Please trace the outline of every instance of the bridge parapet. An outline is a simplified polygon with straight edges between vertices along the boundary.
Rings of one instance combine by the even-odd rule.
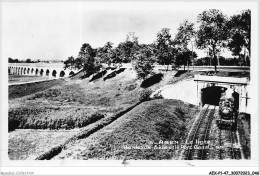
[[[195,81],[202,82],[215,83],[222,84],[220,83],[227,84],[240,84],[245,85],[249,84],[249,79],[245,77],[241,78],[229,77],[210,76],[199,75],[195,75],[194,80]]]
[[[232,88],[235,92],[239,93],[239,111],[242,112],[247,112],[248,114],[248,107],[250,107],[250,102],[249,91],[248,93],[250,83],[249,79],[245,77],[241,78],[229,77],[209,76],[199,75],[195,75],[194,79],[197,83],[197,101],[198,105],[202,105],[203,100],[203,96],[205,98],[203,95],[203,90],[207,88],[214,87],[221,87],[227,89],[232,87]],[[214,93],[216,92],[212,92],[212,97]]]

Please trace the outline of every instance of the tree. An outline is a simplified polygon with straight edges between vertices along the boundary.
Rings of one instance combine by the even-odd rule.
[[[14,63],[14,60],[13,59],[9,57],[8,59],[8,63]]]
[[[204,11],[200,14],[198,16],[198,21],[200,24],[199,29],[197,33],[197,38],[196,43],[198,48],[201,49],[207,49],[209,50],[209,54],[213,57],[213,61],[215,68],[215,72],[217,72],[217,55],[221,50],[222,48],[226,46],[226,41],[228,36],[227,23],[227,16],[223,15],[221,11],[216,9],[211,9],[207,11]]]
[[[129,32],[131,33],[127,34],[125,42],[121,42],[117,47],[116,49],[117,49],[119,55],[118,56],[121,61],[125,63],[127,63],[131,62],[134,58],[134,56],[137,51],[139,47],[138,41],[138,37],[135,36],[135,33],[131,32],[133,33]]]
[[[234,56],[239,56],[242,50],[244,50],[244,56],[246,66],[247,64],[246,58],[249,57],[250,59],[250,53],[251,53],[250,49],[251,41],[251,12],[249,9],[241,12],[241,14],[235,15],[230,18],[228,22],[228,26],[230,33],[230,39],[228,45],[228,47]]]
[[[103,47],[99,47],[95,49],[96,56],[95,56],[98,61],[102,63],[106,63],[106,60],[103,58],[105,58],[103,50]]]
[[[119,63],[121,65],[123,61],[120,56],[120,52],[119,48],[116,48],[112,50],[112,63]]]
[[[149,75],[153,72],[153,67],[154,59],[152,50],[149,46],[145,46],[141,48],[140,49],[137,53],[136,53],[134,57],[135,57],[134,61],[132,62],[134,70],[138,73],[137,74],[138,79],[143,79],[143,80]]]
[[[228,47],[232,53],[232,55],[237,56],[239,56],[242,50],[243,46],[244,47],[243,43],[244,45],[244,40],[243,36],[242,36],[238,33],[237,32],[232,35],[234,36],[231,36],[231,39],[228,44]]]
[[[83,68],[84,62],[83,64],[83,59],[81,57],[77,57],[74,61],[74,63],[73,67],[79,70]]]
[[[8,59],[8,63],[18,63],[21,62],[17,59],[13,59],[9,57]]]
[[[27,60],[26,58],[26,63],[32,63],[31,59],[29,57]]]
[[[182,52],[178,55],[180,56],[182,55],[184,56],[190,53],[192,54],[191,57],[184,57],[186,62],[182,63],[184,66],[185,69],[185,64],[189,65],[190,61],[191,58],[194,66],[193,48],[192,38],[193,40],[195,36],[194,23],[192,23],[187,20],[184,21],[184,22],[180,24],[179,28],[174,40],[174,44],[177,45],[178,51],[182,50],[180,51]],[[193,51],[189,51],[188,46],[189,43],[191,46],[191,50]]]
[[[82,68],[84,72],[88,75],[90,75],[100,70],[101,66],[101,64],[95,60],[95,55],[96,55],[95,51],[91,46],[90,44],[84,43],[81,48],[79,54],[78,58],[76,60],[76,64],[78,68],[78,69]]]
[[[197,58],[197,54],[188,49],[184,49],[186,50],[179,50],[176,56],[175,65],[177,66],[184,65],[184,71],[185,69],[185,64],[190,64],[191,62],[191,58]]]
[[[113,43],[111,42],[107,42],[102,49],[103,55],[103,59],[105,62],[106,63],[110,66],[111,62],[112,64],[113,49]]]
[[[82,69],[86,74],[90,76],[92,74],[100,70],[101,66],[100,62],[97,60],[95,60],[96,52],[96,50],[91,47],[90,44],[84,43],[80,49],[78,57],[76,59],[72,56],[70,57],[65,61],[64,62],[65,66],[64,67],[65,69],[68,68]]]
[[[170,29],[166,28],[164,28],[159,32],[157,33],[156,48],[156,55],[158,63],[163,65],[167,65],[166,71],[168,71],[168,65],[172,64],[174,59],[174,50],[171,39]]]
[[[64,69],[70,68],[68,69],[75,68],[75,59],[72,55],[71,57],[68,57],[68,59],[64,61],[64,66],[65,64]]]

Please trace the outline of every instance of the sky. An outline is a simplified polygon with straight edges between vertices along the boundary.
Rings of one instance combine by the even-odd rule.
[[[140,43],[150,44],[156,40],[156,33],[165,27],[169,28],[173,39],[179,26],[186,18],[191,22],[196,23],[198,14],[205,10],[212,8],[220,9],[225,14],[229,16],[237,14],[242,10],[249,8],[250,3],[240,2],[233,3],[231,2],[214,3],[198,2],[120,2],[27,2],[17,2],[2,2],[2,58],[6,58],[10,57],[14,59],[24,60],[30,58],[33,60],[65,60],[70,56],[77,56],[80,48],[83,43],[88,43],[94,48],[104,46],[106,42],[110,41],[116,46],[121,42],[125,41],[126,35],[130,32],[134,32],[138,38]],[[206,51],[196,50],[200,58],[206,56]],[[229,51],[221,54],[224,56],[230,56]]]

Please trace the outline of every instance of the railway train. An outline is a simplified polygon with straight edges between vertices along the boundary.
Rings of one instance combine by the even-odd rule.
[[[225,129],[236,130],[237,122],[238,110],[239,102],[238,104],[239,98],[238,100],[239,95],[238,93],[234,91],[234,92],[229,90],[221,94],[220,100],[219,103],[219,115],[217,120],[217,124],[220,129]]]

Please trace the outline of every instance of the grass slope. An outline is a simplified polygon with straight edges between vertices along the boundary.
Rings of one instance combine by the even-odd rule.
[[[41,91],[48,89],[54,86],[62,85],[64,82],[64,80],[63,79],[60,79],[56,80],[52,80],[40,82],[35,83],[31,83],[19,85],[12,85],[7,88],[9,88],[8,92],[9,96],[9,99],[19,98],[24,96],[28,95]]]
[[[245,158],[246,159],[250,159],[251,157],[251,132],[250,119],[250,114],[242,113],[241,112],[238,116],[238,127],[237,129],[239,134],[240,140],[240,141]]]
[[[48,128],[53,129],[57,129],[64,125],[70,127],[65,129],[81,127],[85,128],[84,125],[77,125],[77,123],[71,123],[72,121],[76,122],[88,117],[92,114],[97,112],[106,116],[102,119],[97,121],[95,119],[90,123],[86,123],[86,128],[89,129],[80,134],[75,135],[83,138],[87,137],[98,130],[102,129],[106,125],[111,123],[118,118],[117,114],[120,114],[130,107],[136,105],[139,101],[139,92],[144,89],[140,87],[141,81],[137,80],[135,72],[129,69],[119,71],[113,70],[108,70],[105,74],[100,77],[98,75],[93,81],[93,76],[90,76],[84,79],[81,79],[82,73],[77,74],[71,78],[58,84],[49,82],[45,85],[36,85],[35,89],[26,91],[27,85],[13,87],[13,91],[9,89],[9,94],[13,94],[15,92],[21,92],[16,96],[9,96],[9,119],[18,120],[19,122],[15,129],[20,128],[31,128],[35,127],[44,129]],[[161,81],[148,87],[153,90],[180,79],[174,77],[175,72],[166,72],[163,76]],[[14,146],[12,149],[19,153],[20,148],[15,149]],[[10,146],[15,140],[15,136],[13,139],[9,144]],[[116,75],[111,76],[111,73],[116,72]],[[17,134],[17,141],[20,138]],[[184,75],[184,79],[188,75]],[[106,77],[110,79],[102,79]],[[55,120],[57,124],[53,124]],[[45,135],[49,135],[47,131]],[[54,130],[54,133],[59,131]],[[64,136],[69,141],[69,136],[68,138]],[[20,121],[19,119],[26,119]]]
[[[65,149],[53,159],[63,159],[67,158],[74,159],[123,159],[125,156],[128,159],[168,159],[177,158],[179,154],[177,150],[173,149],[167,149],[163,150],[155,149],[124,149],[123,146],[140,146],[151,145],[151,143],[157,143],[161,140],[166,141],[172,141],[184,139],[187,134],[190,125],[193,119],[193,117],[198,111],[198,107],[186,104],[178,100],[165,100],[162,99],[158,100],[154,100],[142,103],[109,125],[90,136],[90,137],[76,141],[67,145]]]
[[[14,160],[22,160],[29,159],[33,160],[37,156],[58,145],[66,140],[66,138],[70,137],[77,133],[79,131],[64,130],[60,131],[40,130],[33,130],[29,129],[27,130],[17,130],[9,133],[9,140],[8,151],[9,159]]]
[[[17,128],[29,128],[44,129],[48,128],[53,129],[57,129],[67,125],[68,129],[78,127],[82,127],[102,118],[105,116],[110,116],[139,102],[138,97],[139,88],[137,88],[138,82],[131,71],[126,71],[124,74],[122,73],[117,76],[105,81],[101,80],[97,80],[96,82],[88,82],[91,78],[80,81],[74,80],[69,81],[59,86],[55,86],[49,89],[32,94],[21,98],[11,99],[9,101],[9,130],[13,130]],[[93,116],[98,118],[92,118]]]

